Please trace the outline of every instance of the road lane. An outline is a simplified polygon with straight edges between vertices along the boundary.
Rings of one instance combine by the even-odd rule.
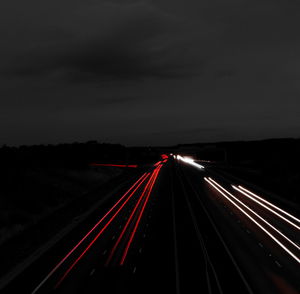
[[[272,230],[278,239],[283,228],[288,237],[296,237],[292,229],[283,224],[271,212],[233,188],[231,184],[239,185],[223,177],[212,174],[202,166],[200,167],[191,160],[180,159],[165,159],[154,164],[151,170],[134,183],[127,193],[123,192],[110,206],[100,210],[96,222],[87,222],[79,225],[81,239],[76,238],[75,247],[62,246],[53,248],[36,266],[28,270],[27,275],[19,280],[26,293],[52,293],[56,285],[55,293],[153,293],[157,292],[176,293],[192,293],[197,292],[213,294],[228,293],[267,293],[278,294],[289,293],[293,294],[299,285],[297,274],[299,267],[288,259],[285,253],[250,219],[219,193],[222,191],[235,203],[246,209],[247,204],[254,212],[248,211],[256,221],[267,226],[260,218],[264,217],[276,228],[280,222],[280,231]],[[55,254],[67,257],[60,260],[59,267],[49,276],[57,261]],[[15,284],[2,293],[16,293],[17,285]],[[45,283],[41,283],[45,277],[49,273]]]
[[[283,284],[285,285],[284,289],[291,289],[289,293],[296,293],[299,286],[299,279],[297,278],[300,266],[293,261],[275,245],[273,241],[266,237],[263,233],[258,230],[256,226],[242,217],[240,212],[228,205],[228,201],[223,202],[218,192],[204,184],[201,178],[204,175],[186,164],[184,168],[188,170],[190,178],[194,178],[193,183],[197,184],[197,189],[207,193],[202,199],[209,208],[209,212],[215,215],[216,220],[221,227],[225,221],[220,220],[221,215],[227,212],[228,216],[227,222],[228,226],[233,226],[235,221],[240,228],[240,231],[245,231],[244,237],[249,239],[246,244],[247,252],[242,252],[238,246],[238,242],[233,242],[233,240],[238,234],[242,236],[241,232],[236,231],[234,236],[232,231],[228,233],[224,225],[221,230],[228,243],[232,247],[241,267],[250,279],[250,285],[267,284],[272,284],[275,288],[272,293],[283,293],[280,289]],[[218,181],[225,185],[230,186],[224,177],[220,177]],[[261,289],[255,291],[259,293],[269,286],[262,285]],[[275,286],[274,279],[277,281],[280,280],[281,286]],[[258,275],[265,278],[261,279],[252,279]],[[211,205],[218,206],[218,210]],[[256,271],[259,267],[263,270]],[[210,172],[206,171],[208,177]],[[250,243],[253,245],[249,247]],[[214,177],[217,175],[214,173]]]

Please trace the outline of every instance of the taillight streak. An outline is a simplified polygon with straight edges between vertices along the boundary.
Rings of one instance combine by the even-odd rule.
[[[148,175],[145,172],[126,192],[110,209],[94,226],[72,249],[49,273],[40,283],[33,291],[32,294],[35,294],[41,287],[58,269],[74,251],[85,241],[88,237],[105,219],[116,207],[134,188],[141,185],[141,181],[142,183]],[[136,191],[136,190],[137,189],[133,190]]]
[[[154,171],[147,183],[142,193],[139,198],[139,199],[129,217],[124,227],[115,244],[111,251],[106,263],[107,266],[110,262],[113,256],[115,251],[124,235],[135,213],[138,208],[138,207],[142,200],[145,192],[148,188],[154,176],[155,171]]]
[[[121,260],[120,265],[123,265],[125,261],[128,251],[133,240],[133,239],[138,227],[144,211],[148,201],[153,188],[154,184],[156,181],[158,174],[160,170],[161,166],[160,165],[156,172],[155,177],[152,182],[144,203],[140,213],[138,219],[132,232],[129,240],[125,249]]]
[[[139,166],[137,165],[130,165],[132,164],[128,165],[114,164],[105,164],[95,163],[91,163],[90,166],[99,166],[114,167],[123,167],[136,168]]]
[[[142,185],[144,181],[148,178],[149,174],[147,174],[143,179],[136,187],[133,191],[118,209],[113,215],[103,228],[100,231],[87,247],[73,263],[65,273],[59,281],[55,286],[55,288],[57,288],[65,278],[79,261],[85,254],[96,241],[102,234],[108,226],[114,219],[119,213],[122,209],[135,193],[138,188]]]

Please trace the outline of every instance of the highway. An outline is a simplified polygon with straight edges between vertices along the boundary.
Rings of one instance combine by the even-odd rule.
[[[299,293],[300,285],[300,233],[300,219],[273,203],[250,186],[229,179],[215,171],[212,167],[206,167],[205,162],[200,164],[192,159],[181,156],[165,156],[146,170],[141,170],[141,174],[107,201],[99,210],[82,222],[65,237],[4,287],[0,289],[0,293],[150,293],[230,293],[253,294],[260,293],[289,294]]]

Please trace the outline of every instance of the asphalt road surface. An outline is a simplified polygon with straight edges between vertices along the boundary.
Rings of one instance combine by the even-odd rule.
[[[260,293],[300,293],[299,238],[300,221],[296,217],[268,202],[264,195],[259,195],[250,187],[241,186],[238,182],[233,183],[213,170],[202,166],[191,160],[172,156],[156,163],[144,173],[132,181],[124,191],[122,189],[107,202],[33,263],[2,289],[0,293],[172,293],[239,293],[243,294]]]

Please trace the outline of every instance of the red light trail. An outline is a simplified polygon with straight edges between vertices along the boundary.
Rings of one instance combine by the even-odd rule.
[[[111,252],[107,260],[106,265],[108,265],[112,258],[116,249],[118,246],[126,231],[135,213],[139,206],[139,205],[143,199],[145,192],[148,188],[151,182],[155,175],[154,175],[157,169],[155,169],[153,173],[147,183],[139,199],[130,215],[130,216],[126,223],[124,227]]]
[[[134,190],[133,194],[139,186],[145,181],[146,177],[148,177],[148,174],[144,173],[126,192],[111,208],[94,226],[77,244],[51,271],[33,291],[32,294],[36,293],[45,282],[51,277],[66,260],[87,238],[105,219],[121,201],[134,189]]]
[[[159,166],[155,172],[155,176],[152,182],[144,203],[141,211],[139,215],[138,219],[132,232],[129,240],[125,249],[121,260],[120,265],[123,265],[125,261],[127,254],[136,232],[138,227],[144,211],[148,201],[153,188],[155,182],[158,176],[161,166]]]
[[[112,167],[116,167],[131,168],[136,168],[139,166],[137,165],[129,165],[113,164],[105,164],[95,163],[91,163],[90,166],[101,166]]]
[[[54,289],[58,288],[76,265],[79,262],[92,246],[104,232],[128,202],[136,193],[144,183],[145,184],[144,188],[120,236],[111,252],[111,257],[118,245],[139,207],[141,207],[141,209],[137,216],[137,220],[132,231],[121,260],[121,265],[124,263],[126,256],[138,227],[151,193],[163,163],[166,162],[166,158],[162,161],[160,161],[155,164],[155,169],[150,173],[144,173],[118,200],[92,228],[66,255],[50,272],[33,291],[32,294],[36,293],[44,284],[61,266],[83,243],[98,227],[100,230],[93,238],[79,255],[71,264],[56,284],[55,283]],[[129,167],[137,167],[137,165],[116,165],[92,163],[91,166],[106,166]],[[100,226],[105,220],[105,222],[101,229]],[[108,260],[109,263],[110,258]]]
[[[85,254],[96,241],[102,234],[108,226],[115,218],[126,204],[129,201],[136,191],[142,184],[146,179],[149,175],[148,173],[134,190],[123,203],[120,207],[114,214],[106,224],[91,242],[87,247],[80,255],[72,264],[59,281],[56,285],[55,288],[57,288],[70,272],[79,261]]]

